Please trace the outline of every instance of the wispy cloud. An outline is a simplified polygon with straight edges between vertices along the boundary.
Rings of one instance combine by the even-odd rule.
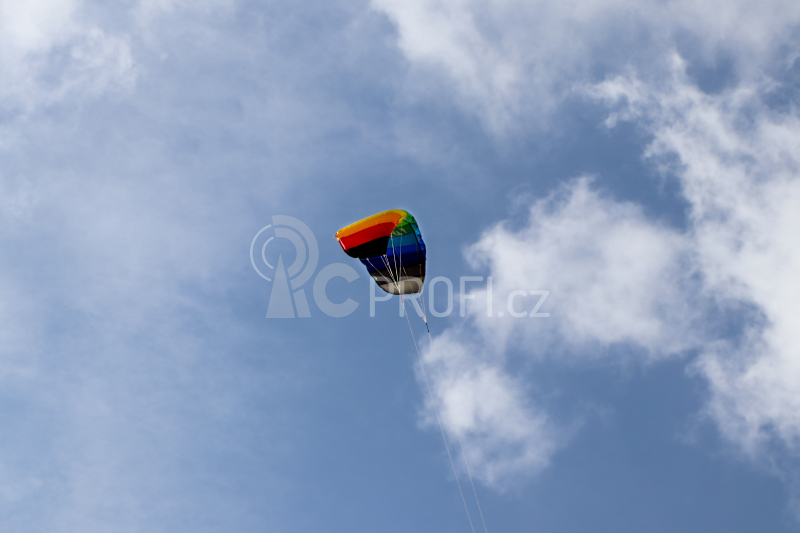
[[[705,411],[723,435],[759,464],[779,449],[795,458],[800,454],[800,409],[797,305],[800,289],[796,274],[800,266],[800,217],[796,208],[800,203],[800,121],[793,110],[775,111],[765,103],[777,85],[767,78],[715,94],[704,93],[687,76],[683,59],[673,55],[670,82],[654,86],[633,75],[612,78],[586,91],[615,110],[606,122],[611,128],[620,120],[633,121],[652,138],[644,154],[649,162],[679,180],[688,207],[686,229],[671,228],[648,219],[638,206],[603,195],[585,178],[572,182],[550,197],[532,203],[526,224],[521,229],[504,222],[489,230],[466,253],[476,268],[487,268],[494,279],[494,310],[506,308],[505,298],[513,289],[551,291],[546,305],[551,317],[542,320],[489,318],[477,305],[468,319],[480,336],[482,349],[469,351],[471,359],[504,371],[506,351],[517,350],[545,359],[551,349],[574,360],[631,354],[613,347],[628,344],[638,347],[646,361],[698,352],[687,368],[706,378],[710,393]],[[450,355],[463,348],[448,333],[441,340]],[[515,385],[508,388],[520,407],[531,401]],[[471,292],[480,303],[489,298],[486,290]],[[531,433],[524,437],[538,443],[546,433]]]
[[[1,24],[12,25],[19,34],[1,33],[0,124],[4,137],[0,147],[0,215],[3,252],[0,262],[0,376],[5,393],[2,423],[12,437],[0,444],[0,529],[71,531],[201,530],[212,522],[222,528],[242,530],[254,513],[251,500],[212,498],[205,490],[214,483],[231,483],[225,490],[235,494],[241,481],[217,475],[218,462],[205,462],[206,454],[246,458],[254,429],[248,397],[281,394],[282,383],[265,386],[274,369],[242,372],[237,356],[259,333],[234,320],[231,301],[222,296],[251,280],[246,245],[290,184],[285,176],[305,176],[324,156],[317,146],[312,157],[296,146],[343,123],[319,101],[305,105],[290,84],[275,88],[253,64],[274,74],[305,75],[294,63],[273,61],[280,50],[244,56],[239,52],[251,44],[225,40],[215,3],[152,2],[109,10],[90,2],[2,3]],[[248,90],[226,81],[239,65]],[[209,73],[209,50],[224,56]],[[241,437],[234,445],[222,435]],[[272,459],[257,459],[267,470]],[[271,492],[271,478],[260,487]],[[189,42],[184,33],[200,34]]]
[[[491,132],[508,134],[533,121],[544,120],[571,90],[573,85],[608,72],[618,72],[632,65],[655,77],[664,72],[664,53],[678,47],[698,62],[712,66],[719,57],[731,58],[736,73],[751,74],[763,66],[765,59],[791,37],[791,32],[800,19],[800,9],[795,2],[778,0],[755,5],[747,1],[697,3],[688,1],[650,2],[579,0],[573,2],[496,0],[441,2],[430,0],[412,0],[400,3],[381,0],[373,0],[372,6],[387,15],[397,26],[397,44],[414,68],[408,90],[413,93],[413,85],[438,88],[414,94],[418,98],[431,98],[431,94],[455,95],[464,111],[481,119]]]
[[[12,135],[14,122],[45,107],[62,101],[68,97],[79,100],[96,97],[108,90],[128,90],[135,84],[137,72],[128,37],[124,32],[110,31],[88,20],[83,14],[83,3],[76,0],[38,0],[24,3],[5,1],[0,4],[0,73],[4,81],[0,93],[0,109],[3,113],[3,136]]]
[[[488,485],[500,490],[524,480],[547,465],[551,457],[565,437],[565,430],[549,422],[547,413],[533,402],[527,392],[525,382],[511,375],[504,366],[504,357],[501,351],[491,352],[488,346],[475,343],[476,339],[463,330],[455,329],[436,336],[435,348],[426,350],[424,360],[430,370],[427,378],[430,383],[443,428],[447,432],[453,453],[459,455],[462,448],[472,476]],[[426,421],[430,426],[436,423],[431,405],[427,405]]]
[[[575,421],[551,419],[541,397],[535,398],[522,375],[513,376],[510,354],[522,352],[539,360],[549,359],[554,352],[571,360],[596,359],[616,353],[608,347],[634,345],[652,361],[683,352],[697,341],[690,327],[699,310],[691,305],[696,288],[686,271],[691,269],[689,239],[673,229],[648,220],[638,206],[609,199],[592,187],[589,177],[568,182],[556,193],[531,205],[526,222],[520,229],[502,222],[484,233],[466,252],[469,262],[492,276],[492,287],[469,292],[475,303],[467,307],[469,325],[448,330],[435,339],[435,354],[427,357],[439,360],[446,370],[441,380],[432,372],[444,412],[443,423],[451,433],[466,432],[465,454],[487,484],[500,488],[539,472],[565,443]],[[511,317],[511,312],[530,314],[541,298],[530,291],[549,291],[540,313],[546,311],[550,316]]]
[[[713,395],[708,409],[724,433],[752,454],[762,451],[764,442],[776,436],[794,453],[800,453],[800,395],[797,388],[800,364],[797,305],[800,289],[796,274],[800,264],[800,217],[796,208],[800,203],[800,120],[794,111],[780,112],[770,109],[764,101],[772,87],[771,83],[747,84],[718,95],[706,95],[687,81],[680,58],[676,58],[672,83],[660,90],[644,89],[636,78],[615,78],[597,86],[598,93],[615,102],[622,102],[623,117],[640,123],[654,136],[646,155],[671,169],[680,178],[684,195],[691,205],[690,217],[695,254],[707,294],[731,305],[745,301],[763,313],[763,320],[748,323],[741,344],[724,344],[705,352],[697,367],[708,379]]]

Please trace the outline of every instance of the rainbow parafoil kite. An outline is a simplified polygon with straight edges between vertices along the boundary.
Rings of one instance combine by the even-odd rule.
[[[394,295],[417,293],[422,290],[425,274],[426,248],[414,216],[404,210],[389,210],[366,218],[340,229],[335,235],[342,248],[349,256],[360,259],[370,274],[384,291]]]

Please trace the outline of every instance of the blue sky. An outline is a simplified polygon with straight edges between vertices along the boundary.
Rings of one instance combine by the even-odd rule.
[[[360,264],[342,253],[332,234],[350,222],[384,209],[405,208],[416,216],[428,247],[429,277],[493,277],[492,295],[481,282],[469,286],[466,316],[432,317],[433,351],[418,316],[411,319],[447,437],[461,436],[488,532],[788,532],[800,530],[800,369],[798,315],[800,118],[797,111],[800,3],[694,2],[435,0],[319,2],[136,0],[113,4],[81,0],[0,1],[0,429],[0,531],[243,532],[470,531],[405,320],[392,299],[369,317],[369,282]],[[310,319],[265,319],[272,285],[254,272],[248,253],[252,239],[275,215],[296,216],[317,235],[321,264],[348,263],[361,274],[355,282],[331,281],[330,299],[359,301],[357,312],[343,318],[326,317],[312,301]],[[486,317],[487,298],[501,310],[511,290],[549,290],[544,319]],[[483,531],[458,447],[451,448],[476,531]]]

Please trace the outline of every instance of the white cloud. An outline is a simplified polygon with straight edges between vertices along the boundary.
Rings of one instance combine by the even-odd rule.
[[[70,98],[74,102],[112,90],[130,88],[135,81],[137,73],[128,38],[124,33],[112,33],[80,16],[84,3],[77,0],[37,0],[30,2],[18,2],[2,0],[0,4],[0,74],[4,81],[0,90],[0,109],[6,117],[0,134],[7,139],[14,135],[14,123],[42,109]]]
[[[488,288],[470,291],[475,300],[467,305],[469,326],[448,330],[434,340],[435,350],[427,355],[432,367],[437,360],[445,369],[442,377],[431,371],[438,404],[442,406],[442,423],[451,435],[466,434],[465,455],[481,481],[499,488],[539,472],[566,441],[568,422],[549,420],[546,410],[536,403],[522,376],[512,377],[509,353],[520,351],[544,359],[557,350],[561,359],[570,354],[574,359],[607,357],[609,345],[634,345],[651,360],[681,353],[696,342],[689,326],[698,311],[690,306],[694,287],[685,274],[689,261],[688,240],[676,231],[648,220],[637,205],[613,201],[592,189],[589,177],[567,183],[559,192],[532,204],[526,224],[516,230],[503,223],[488,230],[466,253],[475,268],[487,268],[492,278],[491,317],[487,308]],[[542,291],[550,291],[539,312],[549,312],[549,317],[512,317],[510,313],[530,313],[541,298],[537,295],[519,296],[509,303],[513,291]]]
[[[682,334],[692,319],[692,313],[685,303],[691,288],[682,276],[688,257],[687,243],[684,237],[671,229],[649,221],[638,206],[603,197],[590,187],[591,179],[583,178],[566,185],[555,194],[532,205],[526,225],[515,231],[503,223],[489,230],[466,252],[474,267],[488,267],[493,277],[493,309],[504,313],[504,320],[475,313],[473,318],[486,336],[500,336],[497,340],[504,344],[510,336],[522,336],[525,341],[538,338],[543,351],[542,340],[557,330],[560,337],[578,345],[588,342],[614,343],[635,342],[647,349],[653,356],[680,351],[692,342]],[[530,291],[545,290],[550,292],[543,309],[550,313],[550,318],[511,318],[508,298],[514,290]],[[532,310],[539,298],[532,294],[529,298],[516,297],[514,311]],[[483,300],[487,297],[485,291],[475,293]]]
[[[561,191],[532,205],[527,223],[517,230],[505,223],[488,230],[466,253],[475,267],[487,267],[494,279],[493,310],[506,310],[506,296],[513,290],[550,290],[545,319],[487,317],[484,308],[487,291],[472,291],[478,301],[468,318],[479,333],[483,352],[474,350],[469,357],[479,369],[487,365],[502,373],[509,348],[544,358],[552,347],[571,353],[573,358],[616,356],[612,346],[624,343],[639,347],[648,360],[683,354],[690,348],[700,353],[690,367],[708,380],[710,394],[706,411],[726,437],[756,461],[769,456],[777,443],[795,457],[800,453],[800,319],[796,309],[800,296],[800,210],[800,120],[794,110],[781,114],[763,104],[763,97],[773,84],[745,84],[717,95],[705,94],[687,79],[684,62],[675,55],[671,80],[657,89],[633,76],[617,77],[592,87],[588,92],[616,109],[607,122],[612,126],[619,120],[633,120],[653,136],[645,155],[652,163],[677,176],[689,206],[687,230],[679,231],[650,221],[637,206],[603,197],[583,178],[563,187]],[[718,325],[728,310],[745,313],[741,331],[721,335]],[[529,401],[516,383],[508,388],[518,408]],[[447,333],[441,342],[452,358],[461,346]],[[524,438],[536,442],[541,437],[533,431]]]
[[[429,369],[427,378],[430,383],[442,425],[448,435],[452,451],[459,452],[461,443],[472,476],[490,486],[501,489],[547,466],[562,436],[557,429],[549,423],[546,413],[530,401],[523,382],[510,375],[504,368],[503,356],[499,353],[487,357],[486,347],[471,345],[474,340],[462,330],[450,330],[435,338],[435,348],[426,350],[424,360]],[[427,421],[429,425],[435,424],[435,417],[428,405]]]
[[[709,380],[713,395],[709,409],[724,433],[753,455],[774,435],[795,453],[800,453],[800,317],[796,310],[800,295],[800,233],[800,119],[794,110],[784,114],[769,109],[762,101],[767,84],[748,85],[714,96],[705,94],[686,81],[681,61],[676,58],[674,77],[669,86],[656,91],[631,78],[618,78],[599,85],[596,89],[611,100],[628,99],[623,109],[628,119],[641,121],[654,136],[647,155],[662,162],[671,156],[679,159],[673,170],[679,175],[685,196],[691,207],[692,236],[698,265],[708,293],[723,302],[752,304],[763,314],[766,324],[752,325],[740,345],[723,344],[705,353],[697,366]]]
[[[203,2],[187,2],[176,0],[142,0],[122,9],[125,22],[121,24],[105,19],[107,15],[84,0],[33,0],[22,2],[11,0],[0,0],[0,76],[4,79],[0,91],[0,109],[6,116],[19,119],[56,104],[71,104],[109,92],[132,89],[140,72],[131,45],[132,36],[145,36],[155,27],[157,18],[177,10],[207,12],[231,4],[226,0],[210,0]],[[13,135],[13,121],[6,121],[0,135],[7,137]]]
[[[663,52],[683,44],[698,58],[713,64],[718,55],[733,57],[736,70],[747,75],[764,67],[764,58],[782,44],[790,42],[792,29],[800,22],[800,5],[790,0],[776,0],[755,4],[746,0],[703,2],[682,1],[576,0],[568,2],[549,0],[530,2],[518,0],[463,0],[447,2],[432,0],[411,0],[400,2],[372,0],[373,8],[386,14],[397,27],[399,48],[418,70],[407,90],[413,94],[413,87],[422,84],[427,92],[416,97],[430,97],[430,75],[438,72],[453,85],[465,110],[480,117],[492,132],[501,132],[531,120],[541,120],[570,90],[574,83],[589,79],[598,72],[618,71],[631,63],[639,68],[660,71]]]
[[[0,5],[0,40],[4,55],[46,51],[58,43],[64,41],[75,28],[73,17],[80,4],[79,0],[34,0],[23,2],[16,2],[12,0],[1,0]]]
[[[151,530],[168,516],[186,512],[200,522],[205,505],[193,496],[204,491],[186,476],[211,475],[202,457],[226,446],[212,441],[248,407],[246,397],[268,374],[251,373],[244,385],[235,357],[219,362],[245,345],[252,331],[232,318],[227,297],[220,294],[253,275],[247,260],[247,245],[281,190],[271,186],[270,166],[255,164],[265,143],[251,146],[258,133],[241,130],[243,119],[208,102],[232,95],[260,103],[249,110],[262,132],[265,116],[291,125],[279,129],[282,135],[320,132],[320,116],[305,105],[303,126],[293,109],[263,110],[279,98],[268,92],[208,83],[198,89],[197,78],[184,78],[187,71],[207,69],[205,50],[219,44],[211,39],[193,41],[184,56],[186,72],[161,72],[149,49],[136,61],[130,43],[142,41],[112,15],[126,17],[128,11],[87,15],[93,6],[75,3],[52,21],[39,11],[25,14],[48,38],[7,40],[0,73],[5,74],[0,103],[6,137],[0,145],[0,216],[3,251],[0,268],[0,379],[6,392],[3,423],[12,437],[0,444],[0,468],[5,476],[0,491],[1,529],[66,531]],[[158,23],[173,29],[206,30],[210,19],[185,22],[180,12]],[[228,521],[242,520],[249,502],[226,503],[239,508],[223,515]],[[140,71],[149,77],[149,93],[132,85]],[[218,51],[239,60],[237,41]],[[291,154],[284,158],[269,154],[271,165],[291,164]],[[245,136],[251,145],[242,149],[231,146]],[[184,461],[192,456],[201,464],[188,467]],[[225,78],[208,73],[204,82]],[[256,85],[262,80],[257,72],[249,80]],[[171,47],[171,35],[158,44]],[[305,152],[297,159],[310,166]]]

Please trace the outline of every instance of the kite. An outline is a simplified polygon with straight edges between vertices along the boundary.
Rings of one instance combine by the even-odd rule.
[[[415,218],[405,210],[389,210],[371,216],[340,229],[335,235],[342,248],[350,257],[357,258],[366,266],[368,272],[383,290],[394,295],[412,294],[421,292],[424,283],[426,259],[426,247]]]
[[[426,247],[415,218],[405,210],[396,209],[382,212],[360,220],[339,230],[335,235],[344,252],[351,257],[359,259],[365,266],[368,272],[381,288],[388,293],[400,296],[401,302],[405,311],[404,294],[419,294],[423,297],[422,315],[431,345],[433,350],[433,341],[424,310],[425,305],[423,289],[426,265]],[[459,478],[431,388],[408,314],[404,311],[433,408],[472,532],[475,531]],[[488,533],[460,436],[456,429],[456,434],[483,525],[484,530]]]

